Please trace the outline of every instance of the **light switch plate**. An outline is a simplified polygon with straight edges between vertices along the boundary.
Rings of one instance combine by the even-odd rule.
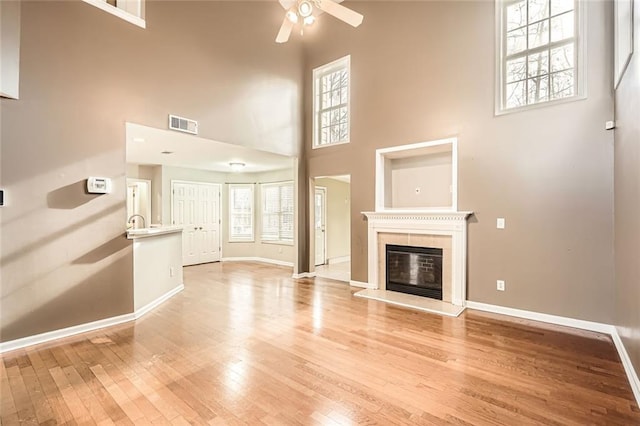
[[[496,225],[497,229],[504,229],[505,227],[505,218],[497,218],[497,220]]]

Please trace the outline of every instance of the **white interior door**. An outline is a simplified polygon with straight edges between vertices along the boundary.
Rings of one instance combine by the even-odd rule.
[[[199,195],[198,200],[200,221],[198,230],[200,242],[199,246],[200,250],[200,263],[220,261],[220,185],[200,184],[198,189]]]
[[[194,182],[181,182],[173,181],[172,186],[172,224],[183,226],[183,266],[187,266],[202,263],[220,261],[220,185]]]
[[[315,190],[315,202],[314,200],[315,212],[315,265],[323,265],[326,261],[326,188],[316,187]]]

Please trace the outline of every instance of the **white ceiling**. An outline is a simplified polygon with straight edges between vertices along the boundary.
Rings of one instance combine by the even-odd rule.
[[[126,123],[126,162],[134,164],[148,164],[174,166],[222,172],[231,172],[229,162],[241,162],[246,164],[242,172],[250,173],[284,169],[293,167],[293,158],[278,154],[261,151],[237,145],[214,141],[175,131],[154,128],[132,123]],[[173,154],[162,154],[163,151],[169,151]]]

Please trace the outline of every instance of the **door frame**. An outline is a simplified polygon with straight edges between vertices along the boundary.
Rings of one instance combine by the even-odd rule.
[[[174,184],[188,184],[203,185],[214,186],[218,188],[219,199],[218,208],[219,227],[218,234],[218,244],[220,255],[220,262],[223,258],[222,247],[222,184],[220,183],[193,181],[174,179],[170,180],[171,191],[170,194],[170,221],[173,226],[174,222]]]
[[[321,264],[317,264],[316,260],[317,254],[315,251],[315,239],[314,242],[314,267],[327,264],[328,258],[327,251],[327,233],[328,235],[327,226],[327,195],[328,191],[327,187],[321,186],[314,186],[314,221],[313,219],[314,237],[315,235],[315,224],[316,220],[315,213],[315,196],[317,191],[321,191],[323,195],[323,200],[322,213],[324,221],[324,225],[323,242],[324,252],[323,261]]]
[[[145,217],[145,221],[149,221],[144,223],[147,228],[150,227],[152,220],[152,181],[147,179],[132,178],[126,177],[126,187],[128,188],[130,184],[138,184],[142,183],[147,185],[147,200],[146,207],[149,218]],[[127,216],[128,214],[128,204],[127,206]]]

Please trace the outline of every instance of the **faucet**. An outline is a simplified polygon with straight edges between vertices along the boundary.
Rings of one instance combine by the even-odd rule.
[[[143,228],[145,228],[146,227],[145,220],[144,216],[143,216],[139,214],[133,214],[135,215],[131,215],[127,220],[127,225],[131,224],[133,221],[133,226],[135,229],[135,218],[138,217],[142,219]]]

